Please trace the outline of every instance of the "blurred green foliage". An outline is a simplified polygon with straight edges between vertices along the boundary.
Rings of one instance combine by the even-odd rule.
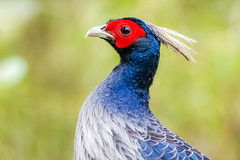
[[[176,30],[197,40],[199,44],[191,46],[198,52],[196,64],[189,64],[183,57],[174,54],[165,48],[161,47],[161,58],[158,72],[151,90],[151,108],[156,116],[169,128],[204,153],[213,159],[224,160],[237,160],[240,156],[240,61],[240,2],[236,0],[204,0],[200,1],[190,0],[147,0],[117,0],[113,1],[103,0],[99,1],[95,0],[90,1],[84,0],[37,0],[0,0],[0,7],[0,152],[0,159],[9,160],[15,159],[22,160],[64,160],[72,158],[75,128],[80,108],[85,99],[92,89],[108,75],[119,60],[118,56],[112,48],[103,40],[95,39],[84,39],[84,35],[91,27],[103,24],[111,18],[118,18],[132,16],[149,21],[154,24]],[[16,65],[16,70],[21,76],[16,77],[14,71],[8,80],[3,72],[8,73],[8,67],[1,67],[1,62],[10,57],[18,57],[25,65]],[[20,66],[28,66],[25,70]],[[14,83],[10,80],[14,78]]]

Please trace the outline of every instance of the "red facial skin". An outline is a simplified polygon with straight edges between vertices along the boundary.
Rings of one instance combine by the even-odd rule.
[[[130,20],[125,19],[119,20],[109,22],[107,25],[107,32],[114,36],[115,44],[119,49],[125,48],[129,46],[136,40],[140,37],[144,36],[146,34],[144,30],[137,24],[134,22]],[[122,34],[120,30],[121,30],[122,26],[123,28],[124,26],[128,26],[131,30],[131,31],[127,36]]]

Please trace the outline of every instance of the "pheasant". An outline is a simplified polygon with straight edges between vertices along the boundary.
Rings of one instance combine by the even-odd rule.
[[[194,62],[195,60],[191,55],[194,51],[186,45],[173,37],[171,35],[181,38],[191,43],[196,41],[172,30],[154,25],[146,21],[132,17],[111,20],[104,25],[95,27],[89,30],[85,36],[98,37],[105,40],[116,50],[120,57],[120,62],[112,71],[103,82],[98,85],[90,94],[85,101],[80,111],[75,134],[73,160],[169,160],[208,160],[210,159],[167,128],[154,116],[149,107],[149,88],[153,81],[158,66],[160,54],[160,46],[161,44],[184,56],[188,60]]]

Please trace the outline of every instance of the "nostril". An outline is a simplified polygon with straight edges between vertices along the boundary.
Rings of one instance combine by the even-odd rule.
[[[108,30],[107,29],[107,25],[103,25],[99,27],[101,28],[100,29],[104,31]]]

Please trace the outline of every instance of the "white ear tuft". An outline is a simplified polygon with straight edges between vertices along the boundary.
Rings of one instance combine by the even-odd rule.
[[[162,27],[157,26],[152,24],[152,23],[144,21],[149,28],[156,34],[159,39],[163,44],[164,45],[168,48],[170,48],[175,52],[182,55],[188,60],[192,62],[196,62],[194,58],[193,58],[191,54],[193,53],[196,54],[196,52],[192,49],[180,41],[173,37],[171,35],[178,37],[183,39],[190,43],[197,43],[196,41],[190,38],[175,31]],[[170,35],[168,34],[172,34]]]

